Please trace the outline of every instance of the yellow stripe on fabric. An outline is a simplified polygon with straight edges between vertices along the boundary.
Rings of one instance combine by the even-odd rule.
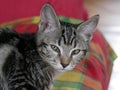
[[[75,82],[80,82],[82,75],[83,74],[73,71],[69,72],[67,72],[62,74],[59,78],[56,79],[60,81]]]
[[[65,87],[56,87],[52,90],[79,90],[75,88]]]
[[[36,16],[32,18],[32,23],[37,24],[40,22],[40,17],[38,16]]]
[[[0,28],[5,28],[6,27],[10,28],[13,27],[13,29],[15,25],[24,24],[35,24],[39,23],[40,19],[40,17],[36,16],[32,17],[30,17],[18,19],[11,21],[2,23],[1,25],[0,23]]]

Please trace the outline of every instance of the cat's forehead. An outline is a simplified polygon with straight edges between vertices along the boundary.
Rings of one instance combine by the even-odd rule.
[[[80,24],[79,25],[73,24],[62,22],[60,22],[61,26],[61,34],[59,38],[55,38],[51,41],[50,42],[60,47],[65,51],[68,51],[68,53],[71,49],[76,48],[86,48],[86,47],[85,43],[81,40],[79,38],[77,34],[77,29]]]
[[[78,25],[79,24],[75,25],[77,24],[73,24],[62,22],[61,23],[62,29],[61,27],[62,31],[62,34],[60,35],[62,35],[60,39],[60,46],[66,51],[70,51],[71,49],[76,48],[86,49],[86,47],[87,47],[85,42],[83,40],[79,39],[79,37],[77,35],[77,29],[80,24]]]

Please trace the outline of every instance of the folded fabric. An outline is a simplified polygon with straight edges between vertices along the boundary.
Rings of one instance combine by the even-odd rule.
[[[76,67],[75,67],[73,71],[70,71],[65,73],[58,78],[57,79],[54,83],[54,90],[107,90],[109,82],[112,69],[113,61],[115,60],[116,56],[116,55],[108,43],[103,36],[99,31],[100,30],[96,30],[93,37],[92,41],[90,44],[90,48],[89,52],[85,58],[78,63]],[[4,28],[7,27],[13,29],[19,33],[33,33],[37,31],[37,25],[39,22],[39,17],[35,16],[37,17],[33,17],[21,19],[5,23],[1,24],[0,27]],[[77,24],[83,21],[81,20],[74,19],[72,18],[68,18],[63,16],[59,16],[59,18],[61,21],[68,22],[73,24]]]

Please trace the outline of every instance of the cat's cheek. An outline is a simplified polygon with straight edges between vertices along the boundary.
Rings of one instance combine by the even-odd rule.
[[[52,66],[54,67],[54,68],[59,71],[63,69],[63,68],[61,64],[57,64]]]
[[[48,49],[49,53],[49,57],[50,55],[52,60],[52,58],[55,59],[58,55],[58,53],[54,51],[49,47]]]
[[[78,55],[74,57],[73,56],[72,63],[74,65],[80,61],[80,56]]]
[[[49,62],[54,69],[58,70],[62,70],[63,68],[61,64],[60,65],[60,61],[57,57],[55,58]]]
[[[77,64],[84,56],[84,54],[83,53],[79,53],[78,55],[73,56],[73,62]]]

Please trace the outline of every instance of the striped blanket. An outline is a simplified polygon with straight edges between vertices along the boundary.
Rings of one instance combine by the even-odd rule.
[[[109,82],[112,69],[113,63],[116,57],[116,55],[108,43],[103,36],[99,31],[100,30],[96,30],[96,32],[95,32],[91,43],[90,44],[90,50],[86,57],[78,63],[76,67],[75,67],[73,71],[70,71],[63,74],[55,80],[54,85],[54,90],[107,90]],[[36,32],[37,30],[37,24],[39,21],[39,17],[35,16],[37,17],[33,17],[21,19],[1,24],[0,27],[4,28],[5,27],[11,28],[15,30],[20,33],[29,32],[29,33]],[[77,20],[72,18],[62,17],[64,16],[59,16],[59,19],[65,22],[74,23],[72,24],[77,24],[83,21],[80,20]]]

